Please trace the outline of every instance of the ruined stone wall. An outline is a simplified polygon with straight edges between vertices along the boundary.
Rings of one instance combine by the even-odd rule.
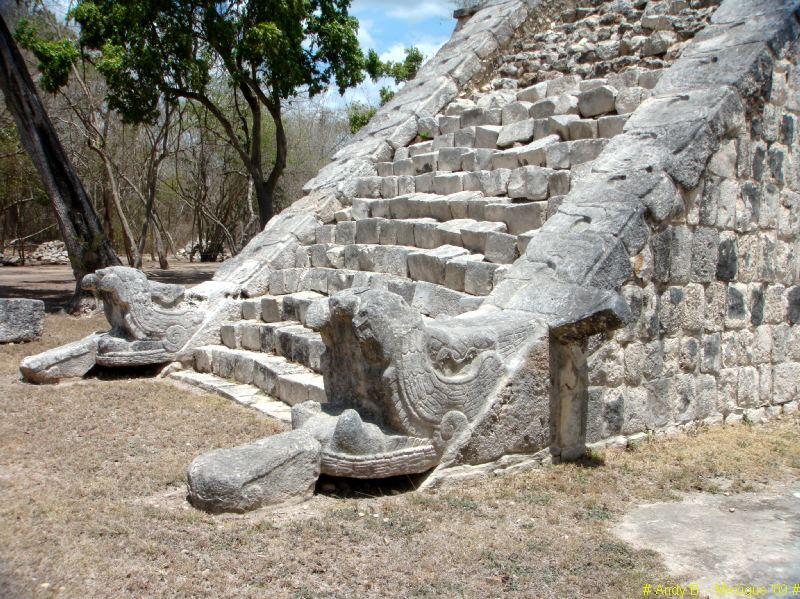
[[[683,191],[684,210],[670,221],[655,228],[645,249],[633,259],[634,277],[621,288],[632,309],[633,321],[625,328],[589,339],[589,389],[587,441],[626,442],[622,437],[652,431],[667,432],[687,426],[747,420],[753,421],[797,411],[800,386],[800,133],[800,75],[796,61],[798,47],[791,47],[772,69],[771,86],[749,106],[748,117],[738,130],[730,133],[710,160],[698,187]]]

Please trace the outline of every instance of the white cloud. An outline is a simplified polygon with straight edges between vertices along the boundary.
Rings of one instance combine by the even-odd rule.
[[[373,48],[376,44],[375,39],[369,30],[373,27],[372,21],[368,19],[359,19],[359,28],[357,36],[359,43],[362,48]]]

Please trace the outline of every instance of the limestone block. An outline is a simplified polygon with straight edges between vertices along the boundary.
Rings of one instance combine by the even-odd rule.
[[[506,105],[502,110],[502,124],[503,126],[520,121],[529,119],[530,110],[532,102],[518,101]]]
[[[450,259],[469,253],[464,248],[452,246],[442,246],[435,249],[427,250],[413,251],[408,254],[408,267],[411,278],[417,281],[424,281],[441,285],[445,285],[445,270],[446,264]]]
[[[516,143],[528,143],[533,139],[534,133],[533,129],[534,123],[532,119],[526,119],[503,126],[500,132],[496,143],[498,148],[508,148],[512,146]]]
[[[544,81],[535,85],[519,90],[517,94],[517,100],[534,103],[546,97],[548,82]]]
[[[453,116],[441,115],[437,118],[437,122],[440,134],[445,134],[452,133],[461,128],[461,120],[460,116]]]
[[[655,56],[665,54],[673,44],[677,43],[677,35],[671,31],[658,31],[649,36],[642,47],[642,56]]]
[[[497,148],[497,141],[502,127],[498,126],[477,126],[475,132],[475,148],[484,148],[493,149]]]
[[[508,183],[512,171],[509,169],[498,169],[491,171],[483,171],[479,173],[470,173],[478,176],[478,183],[477,187],[471,187],[468,189],[474,189],[478,191],[482,191],[484,195],[492,197],[506,195]]]
[[[196,458],[189,467],[187,475],[190,502],[196,507],[212,513],[231,512],[241,513],[261,507],[309,497],[313,494],[314,486],[320,473],[321,447],[318,441],[305,431],[292,431],[263,439],[254,443],[233,448],[212,451]]]
[[[553,171],[549,169],[536,166],[525,166],[512,171],[508,184],[508,195],[512,198],[523,198],[531,200],[543,200],[547,198],[549,187],[549,178]]]
[[[475,127],[467,127],[458,130],[454,134],[454,147],[458,147],[473,148],[475,144]]]
[[[483,296],[489,295],[493,287],[495,272],[499,265],[481,261],[470,261],[465,264],[466,265],[464,284],[464,291],[472,295]]]
[[[242,309],[242,318],[246,320],[259,320],[261,317],[261,298],[244,300],[241,305]]]
[[[598,119],[598,137],[603,138],[611,138],[616,136],[622,134],[624,126],[628,119],[628,117],[624,115],[613,115],[609,116],[603,116]]]
[[[514,148],[493,155],[491,169],[497,169],[501,168],[510,169],[515,169],[520,166],[519,161],[519,148]]]
[[[343,245],[346,244],[355,243],[356,235],[356,221],[347,221],[338,223],[337,222],[335,236],[335,243]]]
[[[461,173],[451,173],[449,174],[436,174],[433,178],[433,189],[435,193],[442,195],[448,195],[463,191],[463,185]]]
[[[83,377],[95,364],[97,349],[101,334],[93,334],[79,341],[52,349],[42,353],[24,358],[20,365],[20,370],[23,380],[30,383],[45,384],[57,383],[62,379]]]
[[[615,99],[614,107],[618,115],[625,115],[634,112],[643,101],[650,97],[651,92],[641,87],[631,87],[620,90]]]
[[[547,97],[559,96],[566,94],[575,93],[579,91],[581,81],[581,77],[577,75],[566,75],[552,79],[547,82]]]
[[[434,152],[440,149],[454,146],[454,133],[444,133],[433,139],[432,145],[432,149]]]
[[[438,170],[446,172],[454,172],[462,170],[462,163],[464,155],[471,151],[467,148],[453,147],[455,148],[444,148],[438,151]]]
[[[557,135],[565,141],[570,139],[570,127],[572,123],[580,120],[580,116],[573,114],[568,114],[566,115],[556,115],[547,119],[547,127],[548,135]]]
[[[283,298],[272,296],[261,298],[261,319],[265,322],[276,322],[280,321],[283,310]]]
[[[615,111],[615,102],[617,95],[617,90],[610,86],[602,86],[581,93],[578,97],[578,106],[580,113],[584,118],[597,116]]]
[[[564,197],[570,192],[572,171],[562,170],[557,171],[553,171],[549,179],[548,193],[551,197],[556,196]]]
[[[553,144],[547,146],[546,150],[546,164],[549,169],[570,169],[570,149],[569,142],[562,142]]]
[[[324,225],[319,227],[315,231],[315,243],[320,244],[333,243],[335,234],[335,225]]]
[[[398,160],[393,163],[393,173],[398,176],[414,176],[416,173],[416,169],[415,164],[413,159],[407,158],[408,159]]]
[[[408,147],[409,158],[412,158],[417,155],[429,153],[433,151],[433,141],[431,140],[429,141],[421,142]]]
[[[570,121],[568,128],[568,140],[592,139],[598,137],[598,121],[591,119],[578,119]]]
[[[417,121],[417,128],[420,136],[424,138],[432,138],[440,134],[440,131],[436,119],[432,117],[420,117]]]
[[[515,149],[519,162],[519,166],[544,166],[546,163],[546,151],[547,147],[555,143],[559,143],[560,139],[558,135],[548,135],[520,148]]]
[[[725,322],[726,329],[739,329],[748,325],[750,317],[749,292],[747,285],[738,283],[733,283],[728,285],[727,292]]]
[[[515,235],[499,232],[489,232],[486,237],[486,244],[484,254],[487,261],[499,264],[510,264],[514,262],[518,256],[517,239]]]
[[[365,198],[380,198],[380,189],[382,181],[381,177],[374,176],[370,177],[360,177],[355,180],[355,193],[356,197]]]
[[[772,381],[773,387],[773,404],[784,404],[788,402],[796,400],[800,395],[800,363],[792,362],[774,365]]]
[[[412,157],[412,159],[416,173],[422,174],[426,173],[435,172],[438,168],[438,160],[439,152],[431,152],[424,154],[419,154]]]
[[[15,343],[32,341],[38,339],[42,334],[44,322],[44,302],[40,300],[28,299],[0,299],[0,343]]]
[[[388,177],[383,177],[381,184],[381,197],[386,198],[392,198],[398,196],[398,178],[393,176]]]
[[[416,191],[415,178],[414,176],[407,175],[405,176],[400,176],[396,177],[397,181],[397,195],[400,196],[414,193]]]
[[[425,173],[414,177],[415,183],[415,191],[418,193],[431,193],[433,190],[433,173]]]
[[[393,163],[389,162],[380,162],[376,164],[377,173],[379,177],[385,177],[392,176],[396,173],[394,173]]]
[[[463,247],[475,252],[484,253],[488,234],[492,232],[504,232],[506,228],[502,222],[487,222],[482,220],[480,221],[471,221],[460,227],[461,236]]]
[[[469,263],[483,260],[483,256],[479,254],[466,254],[451,259],[446,263],[445,270],[445,278],[444,285],[450,289],[464,292],[467,267]]]

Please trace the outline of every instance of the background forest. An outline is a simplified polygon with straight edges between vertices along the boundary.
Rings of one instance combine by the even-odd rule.
[[[75,28],[56,16],[41,2],[6,2],[0,10],[10,30],[15,31],[31,75],[40,83],[42,100],[62,142],[101,219],[105,231],[122,262],[139,267],[148,256],[166,269],[169,257],[178,255],[195,261],[216,261],[237,253],[261,228],[258,203],[251,176],[220,122],[203,103],[184,100],[161,106],[153,122],[137,123],[109,106],[107,80],[91,61],[80,58],[69,65],[64,85],[51,86],[40,76],[37,43],[41,40],[51,44],[78,38]],[[334,105],[302,92],[282,101],[280,118],[286,138],[286,163],[273,196],[275,214],[302,195],[301,187],[357,129],[366,123],[377,107],[359,103]],[[21,257],[36,244],[58,238],[59,233],[48,197],[30,159],[21,145],[14,120],[4,104],[0,102],[0,255]],[[241,93],[220,74],[218,82],[213,78],[206,87],[238,138],[246,138],[252,126]],[[365,57],[365,71],[375,80],[388,76],[398,84],[414,75],[424,56],[415,48],[408,49],[404,63],[381,63],[373,51]],[[260,160],[268,169],[277,159],[275,120],[266,112],[260,126]],[[380,94],[384,102],[394,93],[385,87]],[[47,87],[59,88],[50,94]]]

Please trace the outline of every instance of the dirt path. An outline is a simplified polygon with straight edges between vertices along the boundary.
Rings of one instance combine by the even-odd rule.
[[[30,298],[45,300],[47,312],[57,312],[67,303],[73,293],[75,284],[71,268],[67,265],[46,266],[0,267],[0,298]],[[151,280],[167,283],[176,283],[190,287],[210,279],[218,267],[220,263],[198,263],[172,262],[169,270],[161,270],[156,263],[145,261],[144,271]]]

